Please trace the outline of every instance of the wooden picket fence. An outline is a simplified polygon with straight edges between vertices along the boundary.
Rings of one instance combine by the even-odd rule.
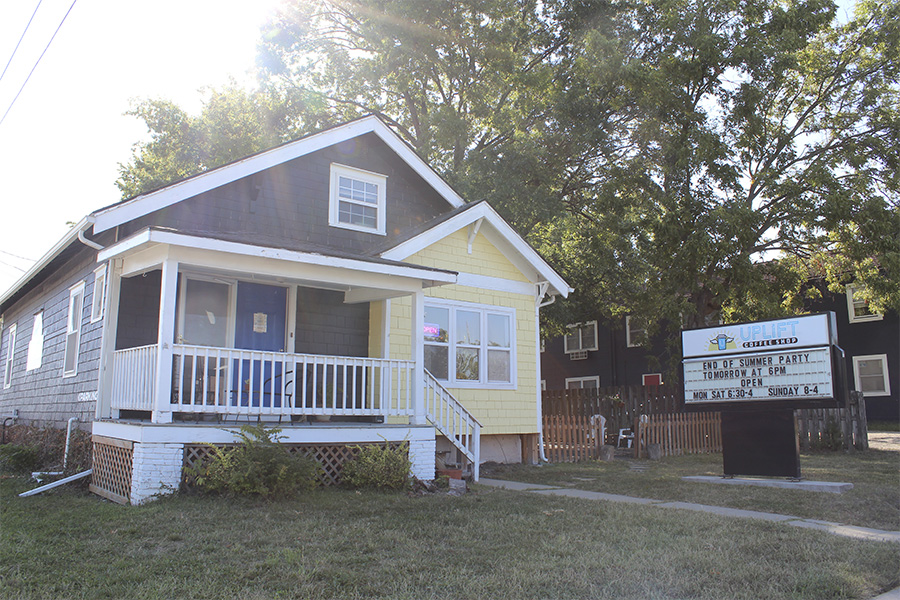
[[[611,441],[621,429],[631,429],[636,435],[636,456],[645,455],[648,443],[661,444],[664,455],[722,451],[720,415],[716,413],[684,413],[678,390],[637,386],[608,388],[547,391],[543,393],[543,427],[545,456],[553,462],[568,462],[595,457],[603,443],[590,420],[593,415],[603,415],[606,419],[606,430]],[[865,403],[861,393],[851,391],[847,408],[836,409],[807,409],[795,411],[800,449],[868,449]]]
[[[867,428],[867,421],[864,398],[860,392],[851,390],[847,407],[836,409],[805,409],[796,411],[797,427],[801,450],[828,449],[835,450],[840,448],[846,450],[854,449],[863,450],[868,449]]]
[[[599,454],[599,449],[603,444],[603,433],[600,419],[582,415],[545,415],[543,417],[544,448],[547,459],[552,462],[574,462],[596,458]]]
[[[701,413],[684,413],[651,415],[637,419],[635,426],[635,440],[636,456],[640,458],[647,453],[649,444],[659,444],[663,456],[671,456],[689,454],[722,452],[721,417],[720,412],[703,412]]]

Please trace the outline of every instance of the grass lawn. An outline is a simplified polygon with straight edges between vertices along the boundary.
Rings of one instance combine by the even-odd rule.
[[[531,598],[600,599],[794,599],[867,598],[898,585],[899,545],[866,542],[775,524],[646,507],[540,496],[478,487],[464,497],[387,494],[322,488],[295,501],[275,502],[179,495],[136,507],[120,507],[78,489],[65,488],[22,500],[15,495],[28,487],[22,479],[0,480],[0,598],[268,598],[527,599]]]
[[[561,486],[661,500],[694,502],[704,504],[762,511],[895,531],[900,530],[900,453],[887,451],[869,450],[864,452],[821,452],[801,455],[801,475],[810,480],[854,483],[854,488],[848,492],[837,494],[796,490],[722,485],[681,481],[684,475],[722,475],[722,455],[718,454],[667,457],[660,461],[617,459],[611,462],[588,461],[580,463],[537,466],[506,465],[482,469],[482,476]],[[637,463],[647,468],[641,472],[630,468]]]

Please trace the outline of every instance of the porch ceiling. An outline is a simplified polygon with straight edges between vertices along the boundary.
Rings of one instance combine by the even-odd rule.
[[[308,251],[260,245],[155,228],[147,228],[99,252],[98,260],[123,259],[122,276],[127,277],[153,270],[167,260],[177,260],[180,269],[195,268],[232,277],[290,283],[345,292],[345,301],[349,303],[365,302],[407,295],[422,289],[456,282],[458,273],[384,259],[321,251]]]

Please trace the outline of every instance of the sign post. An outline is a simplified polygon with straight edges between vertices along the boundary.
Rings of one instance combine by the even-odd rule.
[[[841,405],[846,400],[843,353],[838,346],[834,312],[785,319],[729,325],[682,331],[683,375],[686,411],[718,410],[722,412],[723,462],[725,475],[758,475],[800,477],[799,451],[794,410],[802,408],[833,408]]]

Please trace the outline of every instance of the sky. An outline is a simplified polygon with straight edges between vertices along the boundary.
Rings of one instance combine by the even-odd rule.
[[[21,37],[21,42],[0,81],[0,119],[22,89],[0,127],[0,293],[10,287],[68,231],[67,222],[77,222],[92,211],[122,199],[115,185],[119,164],[130,161],[132,145],[149,136],[139,119],[124,115],[134,99],[166,98],[193,112],[199,111],[205,87],[222,86],[231,78],[250,86],[260,27],[275,2],[271,0],[75,0],[17,0],[0,1],[0,70],[6,67]],[[24,88],[25,80],[43,50],[47,49]]]

